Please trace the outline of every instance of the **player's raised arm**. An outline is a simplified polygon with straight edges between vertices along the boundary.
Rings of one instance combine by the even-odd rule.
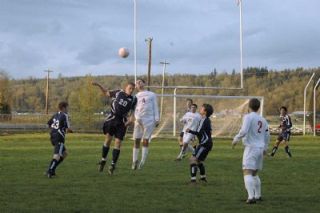
[[[110,97],[111,96],[109,90],[105,88],[100,84],[96,82],[94,82],[90,83],[94,86],[95,86],[99,87],[101,91],[105,96]]]

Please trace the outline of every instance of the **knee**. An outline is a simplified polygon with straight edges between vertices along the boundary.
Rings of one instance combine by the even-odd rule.
[[[144,139],[143,141],[143,145],[144,147],[148,147],[149,143],[149,140],[148,139]]]
[[[193,156],[192,156],[189,161],[191,166],[193,164],[198,164],[198,163],[197,159]]]

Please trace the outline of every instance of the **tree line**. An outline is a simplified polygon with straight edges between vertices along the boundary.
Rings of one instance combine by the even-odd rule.
[[[316,73],[316,79],[320,78],[320,67],[307,69],[302,68],[281,70],[270,70],[265,67],[249,67],[244,70],[244,90],[224,90],[220,89],[204,90],[180,90],[179,94],[212,95],[235,95],[258,96],[264,96],[265,100],[264,110],[267,115],[273,115],[278,114],[278,108],[283,105],[288,107],[290,111],[303,111],[303,94],[304,88],[312,73]],[[91,81],[98,81],[110,89],[122,88],[126,81],[134,81],[134,76],[98,76],[64,77],[60,74],[58,78],[50,79],[49,107],[49,111],[54,112],[59,101],[64,100],[69,102],[71,111],[89,115],[97,112],[105,111],[110,100],[102,96],[99,90],[91,86]],[[31,78],[19,80],[13,79],[4,71],[0,71],[0,113],[20,112],[43,113],[45,110],[45,103],[46,79]],[[167,75],[165,79],[165,85],[170,86],[178,85],[189,86],[224,87],[240,87],[240,74],[234,71],[231,73],[219,72],[215,68],[210,74],[181,74]],[[151,85],[155,85],[160,86],[162,82],[162,75],[154,75],[151,79]],[[312,90],[310,86],[308,93],[308,110],[311,110],[312,103],[311,98]],[[320,95],[318,92],[317,99],[317,108],[320,112]],[[151,89],[159,94],[162,89]],[[173,93],[167,89],[165,93]],[[86,118],[90,121],[90,115]],[[146,79],[146,75],[141,77]]]

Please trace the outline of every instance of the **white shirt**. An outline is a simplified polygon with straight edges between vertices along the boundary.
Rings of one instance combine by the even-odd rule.
[[[135,118],[137,119],[141,119],[150,120],[159,121],[159,113],[157,101],[157,97],[156,97],[155,93],[145,90],[146,91],[141,91],[136,94],[137,100],[137,104],[135,110]]]
[[[239,142],[241,138],[244,146],[255,147],[260,148],[264,148],[264,150],[267,150],[270,138],[270,132],[269,134],[268,124],[266,120],[256,112],[252,112],[244,116],[242,126],[238,134],[234,137],[233,142],[233,144]]]
[[[188,129],[192,130],[194,131],[198,129],[199,123],[201,119],[201,115],[198,113],[188,112],[179,120],[184,123],[183,132],[187,131],[185,130]]]

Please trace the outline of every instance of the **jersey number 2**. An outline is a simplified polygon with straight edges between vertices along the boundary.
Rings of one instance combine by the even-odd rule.
[[[258,132],[259,133],[261,133],[262,123],[262,121],[258,121],[258,127],[259,125]]]

